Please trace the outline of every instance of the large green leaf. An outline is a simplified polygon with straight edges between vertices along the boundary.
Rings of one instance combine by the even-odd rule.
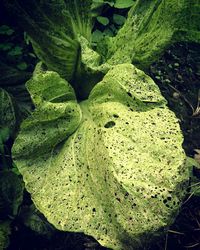
[[[145,74],[130,64],[124,64],[113,67],[106,75],[93,89],[88,99],[78,104],[72,94],[71,87],[54,72],[39,73],[27,85],[36,107],[31,117],[24,121],[13,148],[13,156],[21,174],[36,206],[54,226],[61,230],[86,233],[93,236],[104,246],[116,249],[136,249],[147,244],[157,231],[167,226],[174,220],[180,203],[184,196],[184,190],[188,180],[188,172],[184,165],[185,155],[182,146],[183,140],[177,118],[166,106],[166,102],[155,83]]]
[[[111,39],[110,48],[110,52],[107,57],[111,58],[108,63],[115,64],[124,63],[131,60],[133,64],[142,69],[146,69],[161,56],[167,47],[176,42],[184,41],[191,42],[196,42],[200,43],[200,0],[172,0],[168,1],[154,0],[137,0],[131,9],[130,9],[128,17],[123,28],[120,30],[115,38]]]
[[[59,0],[55,1],[49,0],[46,1],[34,0],[27,1],[23,0],[17,0],[13,1],[3,1],[7,9],[16,16],[19,23],[29,36],[35,51],[40,60],[47,65],[48,69],[58,72],[60,75],[69,80],[73,78],[80,65],[80,47],[77,38],[78,34],[83,36],[90,40],[91,30],[91,15],[90,17],[91,0]]]

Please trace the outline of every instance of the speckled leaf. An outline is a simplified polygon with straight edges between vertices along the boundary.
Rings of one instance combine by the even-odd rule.
[[[75,98],[75,94],[71,86],[55,72],[49,71],[45,73],[42,72],[35,75],[27,83],[27,88],[31,95],[33,101],[37,109],[22,123],[21,128],[23,132],[15,141],[15,151],[13,155],[26,157],[31,155],[33,157],[38,153],[43,156],[43,154],[52,150],[55,146],[73,133],[77,128],[81,119],[81,112]]]
[[[95,86],[87,100],[79,103],[82,113],[82,120],[74,116],[79,113],[78,103],[73,108],[73,117],[64,115],[59,124],[59,109],[54,109],[54,105],[71,105],[72,101],[62,100],[56,103],[52,103],[54,91],[45,87],[45,95],[51,97],[40,103],[30,118],[22,124],[20,133],[14,145],[13,154],[15,161],[36,206],[54,226],[61,230],[77,232],[83,232],[94,237],[104,246],[114,249],[136,249],[147,244],[157,231],[170,224],[174,219],[181,201],[184,195],[184,189],[188,179],[188,172],[184,167],[185,155],[181,145],[183,141],[178,122],[173,112],[168,109],[165,101],[153,80],[130,64],[122,64],[111,69],[102,80]],[[34,101],[37,96],[44,97],[39,90],[33,93],[33,89],[41,89],[41,82],[33,79],[28,85]],[[71,133],[60,133],[60,124]],[[52,79],[52,84],[62,80],[56,74],[56,79]],[[56,73],[48,72],[43,76],[50,77]],[[45,126],[40,131],[40,121],[44,121]],[[44,120],[43,117],[49,113],[49,119]],[[56,142],[53,136],[62,137]],[[66,92],[70,90],[67,84]],[[47,86],[45,80],[42,85]],[[39,111],[46,109],[45,113]],[[31,120],[31,125],[27,127]]]
[[[128,17],[122,29],[120,30],[115,38],[111,39],[109,55],[109,63],[116,64],[127,62],[131,60],[133,64],[142,69],[146,69],[164,53],[165,49],[174,43],[183,41],[188,42],[200,42],[200,0],[172,0],[168,1],[154,0],[137,0],[131,9],[130,9]]]

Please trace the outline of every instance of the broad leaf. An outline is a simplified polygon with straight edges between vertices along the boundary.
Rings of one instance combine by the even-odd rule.
[[[136,249],[147,245],[156,232],[172,222],[177,212],[180,203],[184,196],[184,190],[188,180],[188,172],[184,165],[185,155],[181,146],[183,141],[178,122],[174,114],[167,108],[166,103],[155,83],[145,74],[130,64],[122,64],[112,68],[106,75],[93,89],[88,99],[78,104],[69,85],[54,72],[39,73],[27,85],[36,107],[31,117],[24,121],[13,148],[13,156],[21,174],[36,206],[47,218],[49,222],[59,229],[65,231],[82,232],[93,236],[104,246],[116,249]]]
[[[130,9],[128,17],[122,29],[120,30],[115,38],[111,39],[110,46],[110,52],[108,53],[109,63],[114,64],[125,63],[131,61],[137,66],[142,69],[148,69],[149,66],[159,58],[166,48],[176,42],[184,41],[191,42],[200,42],[200,27],[199,23],[200,17],[200,0],[172,0],[168,1],[152,0],[137,0],[131,9]]]
[[[79,34],[85,37],[89,40],[91,35],[91,18],[90,16],[91,0],[67,0],[49,1],[29,0],[28,5],[26,0],[17,0],[13,1],[4,1],[5,5],[10,12],[17,16],[19,23],[26,31],[29,36],[35,51],[35,52],[42,62],[47,65],[48,69],[56,71],[66,79],[72,79],[80,65],[80,46],[77,40],[78,34]]]

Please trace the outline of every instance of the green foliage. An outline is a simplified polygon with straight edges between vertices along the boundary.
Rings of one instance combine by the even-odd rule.
[[[30,117],[22,123],[20,133],[15,142],[13,150],[13,156],[21,174],[23,175],[27,190],[31,193],[35,205],[57,229],[68,231],[82,231],[95,237],[102,245],[116,249],[130,249],[130,245],[137,247],[145,244],[144,237],[148,240],[150,236],[144,236],[145,231],[151,232],[171,223],[184,193],[182,188],[188,177],[187,170],[184,166],[185,156],[181,147],[183,141],[177,121],[173,113],[166,107],[166,103],[158,88],[150,78],[130,64],[116,66],[108,72],[101,82],[94,87],[88,99],[78,104],[69,84],[53,72],[39,72],[26,84],[36,108]]]
[[[6,25],[1,25],[0,28],[0,35],[5,35],[9,36],[13,34],[14,32],[14,30],[8,26]]]
[[[135,4],[135,0],[115,0],[115,2],[114,7],[117,8],[121,9],[124,8],[128,8],[134,5]]]
[[[97,25],[97,28],[94,29],[92,33],[92,45],[98,52],[99,50],[102,57],[105,53],[106,55],[104,45],[102,46],[102,43],[105,44],[105,39],[115,36],[124,23],[126,19],[126,17],[127,11],[124,11],[124,7],[122,5],[122,8],[118,8],[120,3],[119,2],[121,1],[116,1],[116,3],[112,1],[93,1],[93,17],[96,17],[97,22],[101,25]],[[124,3],[126,6],[128,1],[124,1]],[[100,16],[101,13],[104,16]],[[106,14],[109,17],[105,17]],[[101,47],[102,47],[102,51],[101,52]],[[117,5],[118,7],[114,6]]]
[[[13,88],[7,89],[11,86],[15,86],[23,84],[32,76],[30,72],[33,68],[36,61],[35,56],[34,58],[29,54],[28,50],[30,50],[30,44],[28,48],[28,46],[20,35],[23,34],[17,27],[11,27],[3,24],[0,28],[0,36],[1,40],[0,45],[0,71],[4,73],[0,75],[0,86],[7,90],[9,93],[13,94]],[[6,34],[7,30],[9,31],[9,35]],[[11,34],[11,30],[13,31]]]
[[[54,230],[52,226],[47,222],[42,214],[37,210],[33,204],[31,206],[27,207],[27,206],[23,208],[23,209],[20,213],[21,218],[25,226],[29,227],[30,229],[39,234],[47,236],[49,238],[51,237]]]
[[[110,42],[109,52],[107,56],[110,59],[108,63],[117,64],[130,61],[141,69],[148,69],[149,66],[158,59],[165,49],[167,49],[171,44],[180,41],[200,42],[199,22],[200,12],[200,5],[199,1],[183,0],[178,1],[174,0],[168,1],[162,1],[158,0],[154,1],[145,0],[138,0],[129,11],[128,17],[122,29],[118,33],[116,37],[111,39]]]
[[[6,91],[1,88],[0,89],[0,118],[1,116],[0,125],[0,164],[2,161],[3,167],[4,168],[8,168],[10,164],[9,163],[9,159],[7,159],[6,155],[7,149],[6,151],[6,146],[5,144],[10,137],[14,135],[14,133],[16,126],[16,114],[14,104],[12,99],[10,95]]]
[[[48,68],[57,71],[62,76],[69,80],[71,80],[75,74],[79,71],[80,63],[79,52],[80,54],[80,46],[77,41],[78,33],[90,40],[92,23],[91,25],[90,7],[92,3],[90,0],[85,1],[81,1],[81,4],[77,4],[77,1],[73,0],[68,1],[60,0],[53,3],[47,2],[40,4],[36,1],[30,1],[29,4],[23,3],[18,4],[16,0],[14,3],[6,1],[7,8],[16,13],[22,25],[26,27],[26,31],[37,55],[48,67]],[[26,15],[23,14],[25,10]]]
[[[125,22],[126,18],[124,16],[116,14],[114,14],[113,17],[113,22],[118,25],[123,25]]]
[[[10,221],[8,220],[3,222],[1,220],[0,223],[0,249],[3,250],[7,248],[9,244],[9,235],[11,234],[10,225]]]
[[[21,205],[23,198],[23,194],[24,186],[20,178],[11,171],[1,171],[0,174],[0,219],[4,219],[7,216],[13,217],[17,215],[20,204]]]
[[[158,88],[150,78],[131,64],[132,61],[142,68],[148,67],[164,50],[169,44],[179,40],[199,41],[199,33],[196,21],[199,14],[192,16],[189,30],[183,17],[188,15],[190,7],[189,0],[181,0],[177,6],[174,1],[162,1],[95,1],[96,12],[93,4],[93,15],[90,11],[93,1],[60,0],[51,2],[31,1],[27,5],[24,0],[11,2],[5,2],[6,6],[16,12],[20,22],[27,32],[36,53],[44,64],[37,66],[33,76],[27,83],[27,87],[36,108],[27,119],[23,121],[12,151],[14,161],[23,177],[27,189],[30,193],[36,207],[59,230],[85,233],[93,236],[104,246],[116,249],[144,248],[158,232],[172,223],[184,197],[189,175],[185,163],[185,155],[182,148],[183,140],[178,122],[174,114],[168,108]],[[46,231],[46,227],[32,209],[24,221],[27,226],[38,232]],[[109,19],[99,12],[104,4],[118,8],[126,8],[131,7],[127,21],[116,11]],[[92,19],[95,15],[103,30],[95,30],[91,42]],[[110,38],[117,33],[117,27],[122,25],[126,22],[115,38]],[[191,5],[195,12],[198,5]],[[97,52],[93,50],[92,44],[97,47]]]
[[[132,6],[133,6],[133,5],[135,2],[135,0],[113,0],[115,1],[111,0],[109,1],[101,0],[93,0],[93,4],[99,7],[100,6],[108,4],[109,6],[114,7],[120,9],[128,8]]]
[[[13,45],[13,44],[9,42],[7,43],[0,43],[0,50],[5,51],[7,51],[11,49]]]
[[[98,22],[105,26],[109,24],[109,19],[107,17],[99,16],[98,15],[97,20]]]
[[[26,62],[22,62],[18,64],[17,63],[17,68],[21,70],[26,70],[28,66]]]
[[[15,47],[7,53],[9,54],[7,55],[12,56],[18,56],[22,54],[22,47],[16,46]]]
[[[8,92],[0,88],[0,118],[1,116],[0,125],[0,132],[2,128],[3,130],[7,129],[9,131],[6,138],[4,135],[3,141],[5,142],[8,138],[14,132],[16,125],[16,117],[14,104],[12,99]],[[1,134],[3,135],[2,132]]]
[[[194,158],[188,157],[187,158],[186,165],[187,165],[190,171],[190,194],[191,196],[195,195],[196,196],[200,196],[200,179],[198,175],[198,177],[193,174],[194,167],[199,173],[200,169],[200,165],[199,162],[197,162]]]

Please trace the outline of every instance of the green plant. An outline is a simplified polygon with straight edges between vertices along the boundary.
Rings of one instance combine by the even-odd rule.
[[[136,1],[130,11],[124,26],[114,38],[104,39],[104,58],[92,49],[91,42],[92,18],[89,12],[91,1],[60,1],[56,3],[30,1],[28,6],[22,0],[6,4],[16,12],[30,38],[36,53],[43,63],[37,66],[32,79],[27,82],[27,88],[30,93],[36,109],[23,123],[13,148],[13,157],[36,206],[54,226],[61,230],[83,232],[94,236],[102,245],[116,249],[134,249],[148,245],[152,238],[172,222],[184,196],[189,174],[184,164],[185,156],[181,145],[183,140],[176,116],[166,107],[166,102],[155,83],[146,75],[130,63],[133,62],[143,69],[149,66],[162,52],[170,44],[178,40],[193,40],[199,42],[199,32],[196,24],[197,16],[191,16],[191,26],[189,30],[183,17],[191,6],[190,1],[182,0],[178,6],[175,1],[144,1]],[[194,4],[192,8],[196,11],[199,6]],[[177,20],[177,16],[182,18],[182,24]],[[165,10],[171,9],[170,13]]]

